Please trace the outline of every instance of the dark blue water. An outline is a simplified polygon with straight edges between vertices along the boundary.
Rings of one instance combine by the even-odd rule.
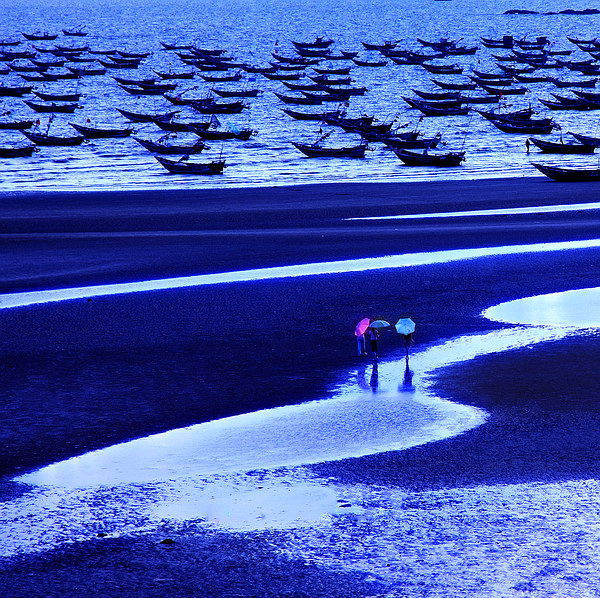
[[[1,1],[0,38],[20,37],[20,31],[46,30],[56,32],[85,23],[90,33],[83,40],[95,49],[117,49],[154,52],[138,70],[109,70],[105,76],[85,77],[78,83],[70,81],[45,84],[45,91],[78,90],[85,94],[75,115],[57,115],[52,125],[53,132],[71,132],[68,121],[113,125],[126,123],[116,110],[117,106],[141,111],[169,109],[173,106],[161,97],[147,96],[137,99],[119,88],[109,75],[151,77],[154,69],[182,68],[176,55],[161,50],[160,41],[194,43],[204,47],[222,47],[241,61],[265,65],[277,40],[281,52],[290,48],[290,40],[308,40],[321,33],[336,39],[334,50],[360,50],[362,59],[380,57],[363,51],[360,42],[402,38],[401,46],[419,50],[415,38],[461,38],[469,45],[479,42],[480,36],[496,37],[505,34],[550,36],[556,48],[575,49],[572,59],[589,57],[567,41],[566,36],[594,37],[598,29],[598,17],[562,16],[509,16],[501,14],[510,7],[545,11],[567,8],[560,2],[482,1],[455,0],[448,2],[406,0],[373,3],[357,0],[335,3],[319,0],[296,2],[269,0],[261,3],[241,0],[209,1],[124,0],[119,2]],[[315,140],[319,124],[292,120],[280,110],[281,104],[272,91],[288,91],[280,83],[249,74],[243,85],[265,91],[242,114],[221,118],[225,125],[250,126],[259,132],[248,142],[216,143],[198,159],[213,159],[222,154],[229,166],[222,177],[186,177],[169,175],[134,139],[100,139],[75,148],[45,148],[30,158],[0,160],[3,190],[45,190],[105,188],[146,188],[275,185],[327,181],[400,181],[537,175],[524,151],[524,136],[500,133],[479,115],[423,119],[419,126],[424,134],[442,132],[448,150],[467,150],[467,161],[458,169],[408,168],[380,144],[373,144],[365,160],[307,159],[290,144],[291,140]],[[350,115],[370,113],[385,121],[393,118],[414,128],[420,115],[400,98],[413,88],[434,89],[427,72],[419,66],[399,66],[391,63],[383,68],[354,67],[352,74],[358,84],[369,87],[367,95],[351,99]],[[570,130],[593,135],[598,131],[595,112],[552,112],[565,133]],[[506,96],[517,108],[531,104],[542,113],[547,112],[536,98],[549,98],[549,92],[569,93],[549,83],[534,83],[526,96]],[[491,49],[481,48],[475,56],[456,57],[463,66],[489,70],[494,66]],[[22,117],[36,115],[19,98],[5,98],[1,108]],[[213,85],[198,79],[179,83],[179,90],[198,87],[192,94],[202,96]],[[135,126],[138,135],[154,139],[163,134],[153,125]],[[0,132],[1,143],[21,143],[25,139],[17,132]],[[351,145],[358,138],[334,131],[331,143]],[[0,76],[1,84],[23,83],[16,74]],[[60,36],[55,43],[76,45],[83,39]],[[567,79],[575,78],[574,72],[552,70],[549,74]],[[585,1],[572,0],[568,8],[587,8]],[[181,116],[199,116],[187,107]],[[596,157],[583,157],[585,163],[596,164]],[[221,88],[237,88],[240,84],[226,83]],[[578,159],[558,157],[562,163]],[[42,115],[42,127],[48,119]]]

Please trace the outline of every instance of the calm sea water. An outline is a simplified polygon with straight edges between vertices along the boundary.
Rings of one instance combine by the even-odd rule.
[[[126,0],[104,2],[56,0],[1,0],[0,39],[21,37],[19,32],[54,31],[85,24],[90,33],[86,38],[59,37],[55,43],[76,44],[83,40],[95,49],[117,49],[154,52],[138,70],[109,70],[106,75],[44,85],[45,91],[78,90],[83,93],[82,108],[73,115],[57,115],[52,126],[55,133],[71,131],[68,121],[118,125],[126,123],[116,110],[117,106],[138,111],[172,109],[172,105],[159,96],[134,97],[119,88],[110,76],[153,76],[152,69],[182,68],[175,54],[161,50],[160,41],[194,43],[202,47],[221,47],[242,61],[265,65],[277,40],[281,52],[291,47],[290,40],[309,40],[321,34],[335,38],[334,50],[360,50],[363,58],[380,57],[363,51],[361,41],[403,40],[401,47],[421,48],[415,39],[460,38],[469,45],[479,42],[480,36],[522,35],[549,35],[556,48],[575,49],[572,59],[589,57],[567,41],[566,36],[595,37],[600,20],[597,16],[509,16],[501,14],[512,7],[545,11],[588,7],[584,1],[498,0],[437,2],[433,0],[391,0],[375,3],[359,0],[334,3],[323,0],[290,1],[212,0]],[[320,124],[293,120],[281,111],[282,105],[272,91],[287,91],[282,84],[249,74],[244,85],[265,91],[262,96],[249,100],[251,107],[240,115],[224,116],[221,120],[236,127],[250,126],[259,132],[249,141],[216,143],[198,159],[213,159],[222,154],[229,166],[222,177],[171,176],[133,138],[96,140],[77,148],[45,148],[30,158],[0,160],[3,191],[24,190],[208,187],[291,184],[342,181],[395,181],[522,176],[538,176],[529,160],[597,163],[597,157],[568,158],[525,155],[525,136],[502,134],[479,115],[423,119],[419,126],[424,134],[442,132],[448,150],[467,150],[467,161],[458,169],[408,168],[380,144],[374,144],[364,160],[306,159],[291,144],[291,140],[315,140]],[[421,114],[406,105],[400,96],[411,95],[410,88],[434,89],[424,68],[390,64],[383,68],[354,67],[352,73],[357,83],[370,88],[366,96],[353,98],[349,111],[351,115],[372,114],[385,121],[395,117],[414,128]],[[598,133],[598,116],[593,112],[552,112],[564,132],[571,130],[591,135]],[[542,113],[547,112],[536,98],[550,98],[550,92],[569,94],[549,83],[534,83],[526,96],[506,96],[516,108],[531,104]],[[456,57],[463,66],[491,70],[495,64],[491,54],[503,51],[481,48],[475,56]],[[22,117],[35,114],[18,98],[4,98],[2,108]],[[199,80],[179,82],[180,91],[196,85],[194,95],[203,96],[213,84]],[[153,125],[135,125],[138,135],[155,139],[163,133]],[[20,143],[25,139],[17,132],[0,132],[1,144]],[[330,140],[341,145],[355,143],[357,137],[335,131]],[[0,84],[23,83],[15,74],[0,76]],[[574,72],[552,70],[553,75],[572,80]],[[199,116],[186,107],[181,116]],[[227,83],[219,87],[237,88],[241,84]]]

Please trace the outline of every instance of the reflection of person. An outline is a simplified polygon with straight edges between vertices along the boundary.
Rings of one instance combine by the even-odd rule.
[[[378,358],[378,345],[379,333],[377,329],[371,328],[370,327],[366,330],[365,335],[366,339],[370,342],[370,349],[376,359]]]
[[[367,355],[366,348],[366,344],[365,337],[364,333],[360,335],[357,335],[357,348],[358,354],[359,356],[366,355]]]
[[[378,365],[376,361],[373,365],[372,370],[370,381],[369,383],[371,388],[373,392],[376,392],[378,388]]]

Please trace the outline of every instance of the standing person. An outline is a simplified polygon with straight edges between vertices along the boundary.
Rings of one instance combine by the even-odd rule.
[[[367,355],[366,348],[366,343],[365,334],[363,333],[364,334],[357,335],[357,345],[358,355],[361,356]]]
[[[407,366],[408,366],[409,354],[409,349],[412,344],[414,344],[413,333],[408,333],[410,334],[403,334],[401,335],[404,341],[405,351],[405,358]]]
[[[525,142],[526,148],[526,153],[529,154],[530,152],[530,141],[528,137]]]
[[[369,341],[370,345],[370,349],[375,358],[378,359],[378,348],[379,332],[377,329],[369,327],[365,333],[365,338]]]

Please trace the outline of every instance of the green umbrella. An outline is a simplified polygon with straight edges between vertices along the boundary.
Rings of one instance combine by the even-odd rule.
[[[396,323],[395,328],[399,334],[406,335],[414,333],[416,326],[414,322],[409,318],[402,318]]]
[[[371,322],[369,326],[371,328],[378,329],[382,329],[391,327],[391,324],[384,320],[376,320],[372,322]]]

